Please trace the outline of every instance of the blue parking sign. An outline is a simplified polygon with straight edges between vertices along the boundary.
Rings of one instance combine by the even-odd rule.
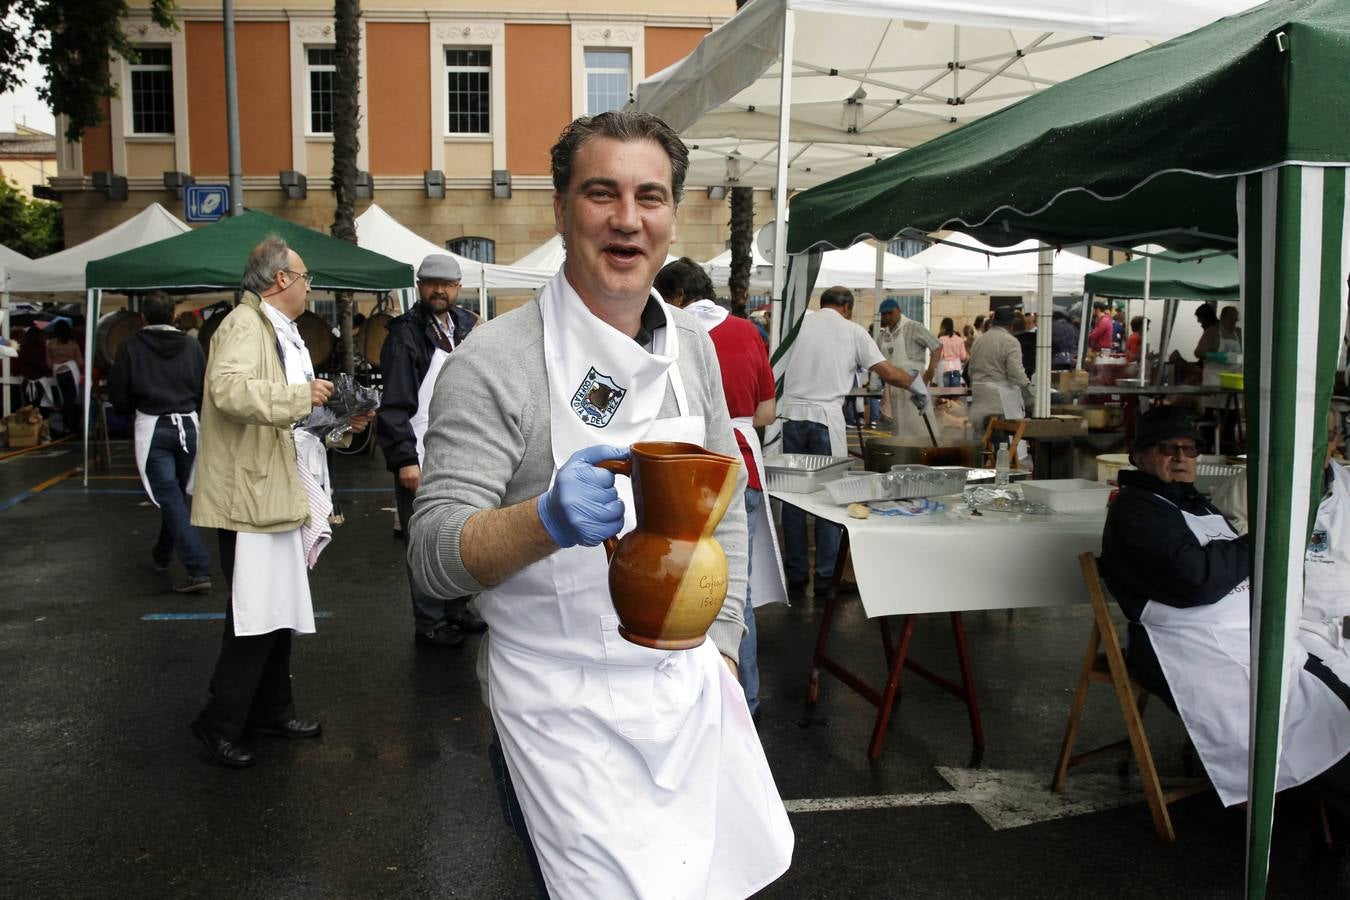
[[[185,220],[190,223],[207,223],[217,221],[227,213],[230,207],[229,186],[225,184],[192,184],[184,187]]]

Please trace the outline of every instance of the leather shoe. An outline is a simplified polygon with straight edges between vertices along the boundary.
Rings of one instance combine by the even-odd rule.
[[[295,719],[285,721],[266,726],[254,726],[249,730],[255,734],[293,739],[301,739],[318,737],[322,732],[321,724],[317,722]]]
[[[190,726],[191,731],[201,742],[212,759],[221,765],[232,768],[244,768],[254,765],[256,761],[256,754],[248,748],[217,735],[213,734],[198,722],[194,721]]]
[[[466,603],[449,615],[447,622],[462,632],[469,633],[481,633],[486,631],[488,627],[486,622],[473,611]]]
[[[449,625],[426,630],[420,628],[415,631],[415,640],[418,645],[447,648],[457,647],[463,644],[465,640],[464,634]]]

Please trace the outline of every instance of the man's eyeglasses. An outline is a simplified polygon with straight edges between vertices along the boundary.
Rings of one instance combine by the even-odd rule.
[[[1179,455],[1192,459],[1196,458],[1199,453],[1199,447],[1194,443],[1186,443],[1163,442],[1153,445],[1156,451],[1160,454],[1166,457],[1176,457]]]
[[[307,286],[312,284],[313,276],[311,272],[299,272],[291,270],[287,270],[283,269],[282,271],[296,278],[301,278],[305,281]]]

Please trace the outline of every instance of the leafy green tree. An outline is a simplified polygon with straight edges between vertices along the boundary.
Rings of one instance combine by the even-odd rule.
[[[35,60],[47,70],[48,82],[38,86],[38,96],[50,106],[55,114],[68,116],[67,139],[78,141],[84,130],[98,124],[102,118],[101,101],[117,95],[110,75],[113,55],[135,60],[136,51],[121,28],[130,8],[125,0],[0,0],[0,94],[21,86],[24,68]],[[155,23],[165,28],[175,28],[175,0],[150,0],[149,11]]]
[[[43,256],[63,248],[62,207],[58,204],[26,197],[17,186],[7,178],[0,176],[0,244],[30,257]]]

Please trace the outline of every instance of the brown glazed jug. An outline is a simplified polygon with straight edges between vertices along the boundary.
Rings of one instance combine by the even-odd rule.
[[[729,570],[724,550],[712,535],[732,501],[740,460],[706,450],[696,444],[677,442],[639,442],[632,445],[630,459],[601,461],[599,466],[631,478],[637,527],[619,540],[609,539],[604,543],[610,562],[608,579],[612,602],[620,621],[619,634],[632,643],[660,650],[682,650],[700,646],[724,602]]]

